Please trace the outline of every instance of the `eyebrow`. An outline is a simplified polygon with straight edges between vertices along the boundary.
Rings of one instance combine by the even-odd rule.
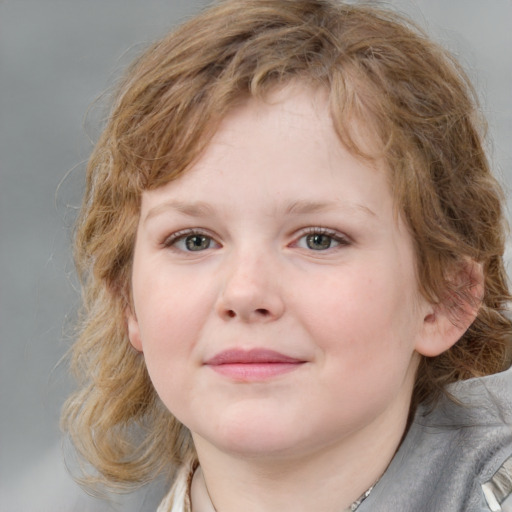
[[[376,214],[371,209],[363,205],[355,203],[349,203],[332,201],[328,202],[321,202],[305,200],[297,200],[287,204],[284,210],[285,215],[304,215],[325,212],[342,208],[349,211],[360,212],[375,218]],[[197,218],[212,217],[215,211],[213,207],[208,203],[200,201],[196,202],[169,201],[151,208],[145,217],[144,223],[150,219],[168,210],[173,210],[186,216]]]
[[[174,210],[184,215],[191,217],[198,217],[196,218],[207,217],[213,215],[214,211],[212,206],[205,202],[192,202],[170,201],[158,205],[149,210],[144,219],[144,223],[150,219],[168,210]]]
[[[343,202],[338,202],[334,201],[330,202],[318,202],[306,200],[296,200],[286,206],[285,213],[288,214],[310,214],[339,209],[340,207],[347,210],[352,210],[356,212],[362,212],[373,217],[376,216],[375,212],[366,206],[357,203]]]

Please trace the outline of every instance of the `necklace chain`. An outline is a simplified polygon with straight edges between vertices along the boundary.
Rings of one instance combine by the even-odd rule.
[[[374,487],[374,485],[372,485],[369,489],[362,494],[357,500],[352,503],[348,509],[345,509],[349,512],[355,512],[359,507],[364,500],[366,500],[370,494]],[[211,498],[210,494],[206,485],[205,484],[205,489],[209,500],[212,507],[215,512],[218,512]]]
[[[352,504],[349,508],[350,512],[354,512],[358,509],[361,504],[370,494],[374,487],[375,486],[371,486],[364,494],[354,502]]]

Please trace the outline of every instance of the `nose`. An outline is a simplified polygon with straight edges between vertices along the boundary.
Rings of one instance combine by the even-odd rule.
[[[247,323],[257,323],[275,321],[283,315],[285,307],[281,291],[279,272],[276,262],[270,261],[270,258],[259,257],[254,255],[246,256],[241,255],[226,262],[226,270],[216,305],[217,314],[224,320],[234,321],[238,320]]]

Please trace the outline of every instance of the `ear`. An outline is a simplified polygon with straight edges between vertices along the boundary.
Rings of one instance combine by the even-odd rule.
[[[428,357],[435,357],[452,347],[463,335],[477,317],[484,294],[484,277],[482,265],[472,260],[468,259],[454,274],[449,280],[450,290],[439,304],[431,305],[423,320],[423,333],[418,339],[415,347],[417,352]]]
[[[138,321],[135,315],[132,311],[131,308],[127,308],[125,313],[127,325],[128,335],[131,345],[139,352],[143,352],[139,326]]]

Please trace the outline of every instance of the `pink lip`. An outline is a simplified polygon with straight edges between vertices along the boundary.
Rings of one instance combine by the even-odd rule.
[[[234,349],[221,352],[208,360],[204,363],[218,373],[239,381],[251,381],[264,380],[268,378],[284,374],[300,367],[305,361],[301,360],[267,349],[253,349],[248,351],[239,349]]]

